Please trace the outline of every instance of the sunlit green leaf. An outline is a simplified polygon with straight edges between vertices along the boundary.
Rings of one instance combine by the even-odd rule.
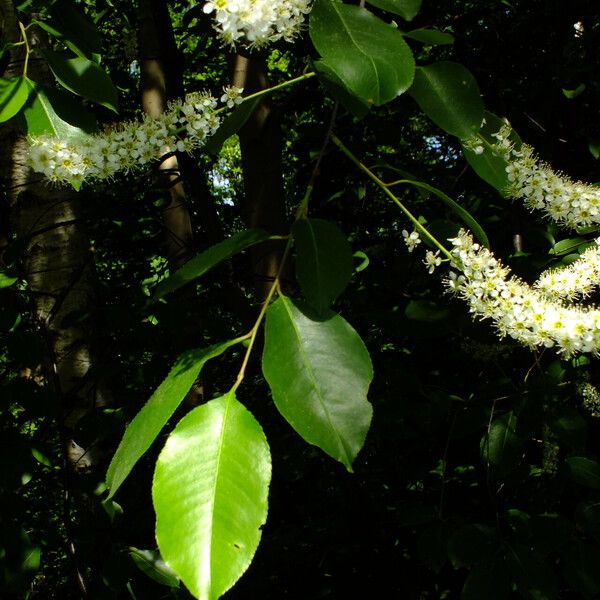
[[[154,292],[153,299],[156,300],[192,281],[200,277],[221,262],[254,245],[272,238],[266,231],[259,229],[250,229],[234,234],[229,238],[209,248],[189,261],[172,275],[161,281]]]
[[[9,120],[20,111],[27,101],[30,92],[30,88],[27,84],[27,80],[23,77],[11,77],[9,78],[0,78],[0,123]]]
[[[225,593],[248,568],[260,540],[262,526],[266,520],[268,490],[271,474],[270,451],[262,429],[251,413],[238,402],[232,391],[225,395],[196,408],[183,418],[170,435],[156,464],[152,492],[157,521],[156,536],[162,557],[181,579],[193,595],[200,600],[213,600]]]
[[[371,420],[372,408],[366,397],[373,373],[369,354],[357,332],[341,317],[332,313],[323,319],[310,316],[305,308],[301,308],[288,297],[281,296],[267,311],[263,362],[263,372],[272,392],[273,399],[279,411],[295,430],[308,442],[317,446],[351,470],[353,461],[363,445]]]
[[[202,368],[207,361],[221,354],[228,348],[238,342],[236,339],[206,348],[187,351],[180,356],[167,376],[129,425],[110,464],[106,477],[106,483],[110,489],[109,498],[114,495],[142,455],[146,452],[181,402],[197,378]]]
[[[497,476],[502,477],[506,475],[518,465],[519,459],[523,444],[523,440],[516,430],[517,424],[517,417],[512,411],[494,420],[491,424],[487,433],[484,437],[481,444],[481,453],[484,464],[490,468]]]
[[[97,129],[97,124],[94,117],[82,108],[73,97],[58,90],[28,81],[31,97],[19,117],[23,117],[24,128],[29,135],[46,135],[58,137],[64,140],[72,140],[83,137],[88,133],[94,133]]]
[[[392,100],[409,88],[413,80],[415,67],[413,56],[402,35],[397,29],[381,20],[364,8],[343,3],[336,0],[317,0],[311,12],[309,29],[311,38],[318,52],[338,78],[362,103],[380,105]]]

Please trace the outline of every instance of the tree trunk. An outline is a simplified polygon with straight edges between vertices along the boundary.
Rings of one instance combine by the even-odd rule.
[[[280,124],[268,101],[263,101],[258,107],[239,133],[241,149],[244,187],[244,209],[248,226],[262,228],[273,234],[288,234],[288,225],[286,217],[282,172],[282,149]],[[266,298],[273,281],[279,270],[283,247],[282,242],[268,242],[252,249],[252,258],[256,292],[260,300]],[[233,76],[233,85],[243,88],[245,96],[269,87],[264,65],[255,59],[250,59],[238,54],[234,57]]]

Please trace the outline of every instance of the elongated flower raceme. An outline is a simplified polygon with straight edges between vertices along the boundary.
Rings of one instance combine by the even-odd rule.
[[[214,14],[214,26],[220,38],[226,43],[232,45],[239,43],[259,47],[278,41],[282,39],[289,42],[295,38],[301,30],[305,15],[310,12],[312,0],[213,0],[205,3],[203,10],[209,14]]]
[[[202,146],[207,138],[217,130],[221,120],[215,112],[217,100],[207,93],[194,93],[187,96],[184,102],[178,101],[171,103],[167,112],[157,118],[146,117],[139,121],[133,121],[121,124],[116,128],[101,134],[86,136],[72,140],[64,140],[47,136],[31,137],[30,144],[29,162],[34,171],[42,173],[51,181],[59,183],[80,183],[91,180],[109,179],[119,172],[126,172],[142,168],[168,154],[176,151],[189,152]]]
[[[558,269],[551,269],[543,273],[534,285],[539,290],[550,299],[565,299],[571,301],[589,296],[600,284],[600,238],[597,238],[594,245],[585,250],[577,260],[569,265]]]
[[[501,337],[508,336],[529,347],[554,347],[566,357],[581,353],[600,354],[600,311],[591,307],[568,306],[560,300],[551,299],[539,290],[530,286],[510,273],[487,249],[474,242],[472,236],[463,230],[456,238],[451,239],[452,246],[453,266],[458,272],[451,272],[445,283],[450,291],[467,302],[472,313],[484,319],[489,319],[493,321]]]
[[[532,210],[537,209],[541,210],[552,220],[571,229],[600,224],[600,188],[582,182],[574,181],[567,176],[553,171],[550,166],[537,158],[532,147],[524,144],[517,148],[509,139],[511,128],[507,125],[494,135],[498,141],[494,146],[495,151],[506,159],[508,163],[507,170],[509,185],[508,193],[513,197],[523,200],[526,207]]]

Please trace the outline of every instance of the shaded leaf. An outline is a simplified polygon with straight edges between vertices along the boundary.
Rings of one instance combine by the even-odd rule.
[[[110,489],[108,498],[112,497],[129,474],[139,459],[149,448],[190,389],[204,365],[207,361],[223,353],[226,349],[239,342],[239,340],[232,340],[206,348],[192,350],[182,353],[165,379],[128,426],[107,471],[106,482]]]
[[[365,9],[355,6],[344,4],[336,0],[317,0],[311,12],[309,29],[311,38],[315,47],[325,61],[328,67],[336,76],[362,103],[380,105],[392,100],[409,88],[414,78],[414,60],[410,49],[397,29],[381,20]]]
[[[236,399],[231,392],[193,410],[181,420],[169,437],[157,461],[152,490],[156,519],[156,536],[161,554],[166,562],[178,575],[193,595],[200,600],[216,599],[228,590],[248,568],[261,537],[261,527],[266,520],[268,490],[271,474],[271,462],[269,448],[261,427],[251,414]]]
[[[273,238],[266,231],[259,229],[250,229],[234,234],[229,238],[209,248],[192,259],[170,276],[160,282],[153,295],[153,300],[159,299],[167,294],[200,277],[221,262],[249,247]]]
[[[368,0],[368,3],[376,7],[399,15],[404,19],[408,21],[412,20],[419,12],[421,5],[421,0]]]
[[[466,525],[455,531],[448,541],[448,556],[455,568],[474,565],[487,561],[492,558],[499,545],[496,530],[490,527],[476,523]]]
[[[506,123],[491,112],[485,111],[484,115],[485,121],[478,134],[482,139],[481,143],[477,146],[477,152],[469,145],[463,145],[463,152],[467,161],[477,174],[485,181],[506,197],[509,182],[506,170],[508,164],[505,158],[494,151],[492,147],[497,141],[493,136]],[[513,129],[508,137],[517,149],[521,144],[521,140]]]
[[[135,564],[142,572],[155,581],[162,585],[173,588],[178,588],[180,584],[179,579],[175,573],[164,561],[158,551],[147,550],[143,550],[133,547],[129,547],[129,554]]]
[[[600,465],[597,461],[581,456],[566,458],[566,463],[573,479],[580,484],[595,489],[600,489]]]
[[[529,547],[519,544],[505,544],[505,556],[506,564],[518,588],[524,593],[531,594],[537,598],[544,598],[550,600],[557,598],[559,593],[557,580],[552,569],[535,555]]]
[[[451,34],[434,29],[421,28],[402,33],[404,37],[408,37],[428,45],[448,45],[454,43],[454,38]]]
[[[13,277],[3,272],[0,272],[0,289],[10,287],[13,285],[18,281],[18,277]]]
[[[480,94],[479,88],[472,74],[463,66],[457,63],[444,61],[416,69],[414,82],[409,91],[410,95],[416,100],[420,107],[431,119],[435,123],[445,131],[461,139],[468,139],[481,128],[484,115],[484,106]]]
[[[60,40],[75,53],[85,58],[99,61],[99,54],[102,48],[102,38],[96,26],[81,9],[80,5],[68,0],[58,0],[52,4],[50,11],[52,18],[49,23],[60,35]]]
[[[517,422],[517,417],[512,411],[492,421],[489,430],[482,440],[481,447],[481,454],[483,462],[499,477],[505,476],[514,470],[519,461],[523,445],[523,439],[518,435],[516,430]]]
[[[236,134],[245,124],[264,98],[258,97],[243,102],[226,118],[222,122],[215,134],[210,137],[204,147],[206,151],[214,155],[219,154],[225,141],[231,136]]]
[[[98,64],[86,58],[80,57],[73,57],[66,53],[48,50],[44,50],[43,53],[57,81],[69,91],[84,97],[117,113],[118,93],[109,76]]]
[[[307,442],[317,446],[351,470],[353,461],[363,445],[371,420],[372,408],[366,397],[373,373],[369,354],[357,332],[341,317],[332,313],[324,320],[315,320],[289,298],[282,295],[267,311],[264,348],[262,364],[264,375],[271,389],[274,401],[279,411],[290,424]]]
[[[296,275],[304,296],[312,307],[320,314],[324,314],[329,308],[331,304],[346,287],[350,280],[353,270],[352,252],[345,235],[333,223],[320,219],[303,218],[296,220],[292,228],[292,233],[296,249]]]
[[[569,585],[575,590],[579,592],[586,598],[590,598],[595,597],[600,591],[600,549],[597,544],[582,541],[578,541],[570,546],[565,553],[562,571],[563,576]]]
[[[495,560],[484,564],[479,565],[472,569],[464,584],[461,595],[461,600],[505,600],[509,598],[511,587],[511,580],[507,569],[501,556],[497,556]]]

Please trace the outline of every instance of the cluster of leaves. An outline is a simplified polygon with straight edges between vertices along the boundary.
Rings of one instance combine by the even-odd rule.
[[[223,306],[217,264],[270,237],[262,231],[246,230],[207,250],[153,288],[152,326],[141,291],[125,282],[147,278],[157,226],[147,207],[130,209],[114,191],[115,206],[96,209],[100,274],[105,278],[110,344],[118,349],[115,380],[126,389],[116,430],[131,422],[109,470],[106,482],[128,516],[141,513],[136,529],[118,518],[119,506],[110,499],[104,504],[114,517],[111,559],[101,575],[113,591],[146,588],[118,562],[129,545],[141,546],[128,552],[137,566],[176,596],[185,597],[179,577],[196,597],[218,597],[239,578],[255,552],[264,520],[272,460],[275,466],[270,495],[270,516],[254,565],[230,597],[267,597],[275,592],[293,597],[334,597],[383,584],[387,592],[422,597],[506,598],[515,592],[524,597],[556,598],[568,593],[592,597],[598,593],[600,469],[594,435],[597,425],[575,392],[577,382],[594,376],[595,365],[585,360],[561,362],[498,343],[483,326],[472,324],[460,308],[439,300],[440,290],[400,248],[403,223],[340,154],[328,153],[310,207],[323,218],[299,218],[291,229],[297,278],[303,302],[282,295],[267,308],[262,366],[277,412],[265,407],[266,387],[254,371],[241,388],[230,389],[247,340],[240,338],[239,322]],[[450,58],[463,60],[477,73],[478,28],[467,29],[472,46],[451,56],[449,33],[422,27],[405,33],[388,25],[390,14],[408,21],[416,17],[419,2],[378,0],[371,11],[329,0],[317,1],[308,32],[318,54],[313,64],[325,89],[348,110],[338,118],[336,133],[351,147],[364,148],[363,162],[411,183],[432,180],[437,184],[398,194],[441,239],[467,219],[474,230],[480,222],[496,244],[517,232],[529,242],[528,252],[515,253],[511,264],[525,275],[578,254],[587,238],[557,242],[553,228],[533,223],[469,174],[456,184],[465,164],[457,140],[498,130],[490,112],[480,132],[484,106],[472,74]],[[331,106],[314,86],[314,103],[307,108],[296,98],[287,126],[298,130],[285,155],[290,196],[301,197],[325,131]],[[203,346],[167,347],[160,339],[177,336],[186,325],[176,291],[192,281],[209,315]],[[43,526],[30,517],[27,529],[6,541],[3,562],[7,579],[25,573],[12,589],[24,589],[41,556],[31,532]],[[43,482],[37,445],[37,416],[22,412],[22,399],[2,408],[7,431],[25,438],[23,458],[15,462]],[[19,335],[36,338],[16,317],[6,294],[6,321],[3,390],[23,384],[17,369],[37,360],[19,355]],[[280,423],[278,411],[301,437],[350,468],[364,442],[372,412],[365,395],[373,374],[365,344],[374,360],[375,377],[370,395],[374,410],[374,424],[352,479],[308,446],[300,445]],[[465,147],[464,156],[477,174],[501,193],[505,188],[504,165],[489,153],[477,154]],[[184,415],[177,408],[201,370],[211,378],[212,400]],[[491,24],[500,10],[531,25],[531,19],[491,3],[484,9],[465,2],[456,30],[475,18]],[[3,483],[33,514],[43,514],[44,495],[35,489],[25,494],[14,479]],[[423,23],[455,19],[459,8],[424,6]],[[176,354],[180,357],[138,414],[140,399]],[[161,557],[154,549],[149,478],[159,451],[152,487]],[[342,224],[354,247],[368,257],[354,272],[351,249],[334,221]],[[233,116],[222,139],[235,132],[248,117],[248,105]],[[487,88],[486,105],[503,113],[502,92]],[[63,66],[81,58],[97,64],[50,31],[76,55],[55,59]],[[123,258],[132,247],[145,254],[140,264]],[[431,125],[408,97],[389,104],[406,91],[437,127]],[[26,120],[27,105],[40,102],[39,90],[19,108]],[[91,99],[77,81],[64,86]],[[436,188],[453,189],[460,207]],[[330,308],[335,304],[363,336]],[[26,380],[36,398],[46,389]],[[260,425],[248,409],[259,418],[272,448],[272,459]],[[530,110],[531,97],[524,95],[520,109]],[[52,69],[60,84],[65,76],[60,66]],[[13,299],[15,278],[4,280]],[[41,423],[52,416],[46,407]],[[468,193],[476,189],[483,202]]]

